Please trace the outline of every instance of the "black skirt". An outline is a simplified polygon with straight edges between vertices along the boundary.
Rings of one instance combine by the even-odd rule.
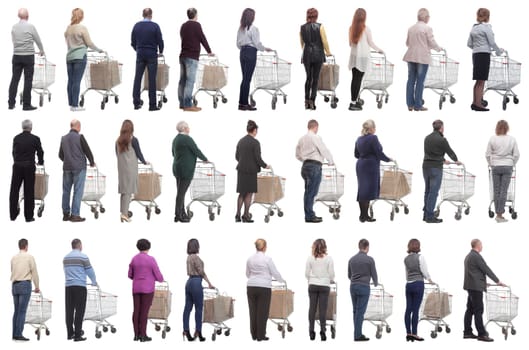
[[[243,194],[252,193],[257,193],[257,173],[250,173],[238,171],[237,182],[237,193]]]
[[[488,80],[490,65],[490,53],[473,53],[472,60],[473,58],[473,80],[481,80],[485,81]]]

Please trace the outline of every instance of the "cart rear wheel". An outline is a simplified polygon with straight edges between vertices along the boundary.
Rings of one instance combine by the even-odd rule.
[[[284,214],[283,211],[279,210],[278,211],[277,213],[278,217],[283,217]]]
[[[437,332],[433,331],[431,331],[431,335],[430,333],[432,339],[438,338],[437,337]]]
[[[37,212],[37,215],[38,217],[42,217],[43,209],[44,211],[44,206],[40,206]]]
[[[363,99],[359,98],[357,101],[357,104],[361,106],[363,106],[365,102]]]
[[[514,335],[512,336],[516,335],[516,331],[515,328],[511,328],[511,335]]]
[[[167,331],[163,330],[161,335],[162,339],[165,339],[166,337],[166,332]]]
[[[331,207],[329,207],[329,213],[331,213],[331,214],[335,212],[335,209]]]
[[[214,99],[213,102],[213,108],[216,109],[218,105],[218,103],[217,99]]]
[[[163,105],[163,103],[161,99],[158,103],[157,107],[159,108],[157,109],[161,109]]]
[[[441,333],[443,329],[441,326],[438,326],[437,328],[437,332]]]
[[[211,337],[211,340],[214,341],[216,340],[216,334],[214,331]]]
[[[220,328],[216,329],[216,333],[217,335],[221,335],[222,334],[222,330],[223,329]]]
[[[109,330],[107,326],[104,326],[102,329],[104,333],[105,331],[105,333],[109,331],[107,330]]]
[[[439,101],[439,110],[442,110],[443,103],[444,101],[443,102],[443,97],[441,97]]]
[[[155,207],[155,214],[159,215],[161,213],[161,209],[159,207]]]
[[[84,106],[85,98],[84,100],[84,95],[82,95],[79,102],[79,106],[82,107]]]
[[[333,215],[333,219],[338,220],[340,218],[340,214],[337,212],[336,211]]]
[[[101,213],[105,213],[106,209],[102,206],[100,206],[99,210]]]
[[[287,96],[285,95],[284,94],[283,99],[284,104],[288,103],[287,102]]]
[[[100,212],[96,211],[94,213],[94,218],[97,219],[99,218],[99,213]]]
[[[370,206],[369,209],[369,216],[372,217],[374,216],[374,211],[372,206]]]
[[[482,100],[482,106],[487,107],[488,105],[488,101],[483,99]]]
[[[226,336],[230,336],[230,329],[229,329],[225,331],[224,334]]]
[[[193,98],[192,102],[195,107],[198,105],[198,100],[195,98]]]
[[[224,104],[228,102],[228,99],[226,97],[222,97],[222,101],[221,99],[222,103],[224,103]]]
[[[278,331],[282,332],[283,330],[283,326],[282,325],[278,325],[277,327]]]
[[[157,332],[161,330],[161,329],[160,325],[155,325],[155,331],[157,331]]]
[[[491,210],[488,211],[489,218],[493,218],[494,216],[494,212]]]
[[[269,223],[270,219],[270,216],[268,215],[267,214],[264,218],[264,222],[267,223]]]
[[[117,330],[113,325],[110,329],[111,333],[113,333],[113,334],[117,332]]]
[[[105,108],[105,103],[106,102],[102,101],[100,106],[101,110],[104,110]]]
[[[380,109],[381,109],[383,105],[383,101],[381,100],[380,99],[377,103],[377,108]]]
[[[285,330],[283,329],[281,333],[283,339],[284,337],[285,339]]]
[[[513,96],[513,100],[514,104],[518,104],[519,102],[519,98],[515,96],[514,98]]]
[[[456,102],[456,98],[452,96],[450,98],[450,103],[453,104]]]
[[[167,103],[168,101],[167,97],[164,95],[162,98],[163,103]]]
[[[447,334],[451,333],[451,329],[448,325],[447,327],[446,325],[445,330]]]
[[[514,221],[515,220],[518,218],[517,212],[513,212],[511,215],[511,217]]]
[[[469,215],[470,211],[470,208],[466,208],[464,212],[466,214],[464,215]]]
[[[459,221],[460,219],[461,221],[462,215],[461,217],[461,213],[457,212],[454,217],[455,217],[455,219]]]
[[[209,219],[210,221],[214,221],[215,219],[215,214],[214,213],[210,213],[209,215]]]
[[[146,212],[147,216],[147,220],[150,220],[151,216],[151,210],[149,207]]]
[[[336,109],[337,107],[337,103],[333,101],[332,103],[331,101],[331,107],[332,109]]]
[[[395,213],[397,213],[398,214],[400,210],[400,209],[397,205],[395,208]]]
[[[294,331],[293,330],[293,327],[289,324],[287,327],[287,331],[290,332]]]
[[[48,95],[48,101],[51,102],[51,98],[52,94],[50,92]]]
[[[128,216],[130,219],[133,215],[133,212],[129,210],[128,212]]]
[[[37,338],[37,340],[41,340],[40,339],[41,334],[40,329],[38,329],[35,331]]]
[[[440,210],[438,209],[434,211],[434,217],[437,218],[438,218],[440,214]]]
[[[390,221],[393,221],[394,219],[395,213],[393,210],[390,214]]]
[[[44,103],[44,97],[45,96],[41,95],[39,97],[39,106],[42,107],[43,107]]]
[[[102,333],[100,331],[96,331],[95,336],[98,340],[99,339],[102,337]]]
[[[271,104],[272,109],[275,110],[276,108],[277,101],[277,97],[275,95],[272,99]]]
[[[114,99],[115,104],[118,104],[119,102],[119,97],[117,96],[115,96]]]
[[[194,214],[193,211],[189,210],[188,210],[187,214],[190,219],[192,218]]]
[[[381,339],[382,335],[382,332],[378,330],[377,331],[375,337],[376,335],[376,339]]]
[[[331,338],[334,339],[335,339],[336,335],[336,330],[334,326],[331,326]]]
[[[330,100],[328,96],[325,96],[324,98],[324,102],[328,103]]]
[[[389,100],[389,95],[386,95],[385,99],[385,103],[387,104]]]
[[[171,327],[167,325],[166,327],[165,325],[165,330],[166,332],[170,332],[171,331]]]
[[[392,329],[391,328],[388,324],[386,327],[386,331],[387,333],[391,333]]]
[[[409,210],[408,206],[405,206],[404,209],[404,214],[407,215],[409,214]]]

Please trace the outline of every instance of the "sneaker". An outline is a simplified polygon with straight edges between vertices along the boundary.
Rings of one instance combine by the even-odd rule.
[[[362,335],[358,338],[356,338],[354,339],[355,343],[357,341],[369,341],[370,339],[364,335]]]
[[[85,111],[85,108],[83,107],[71,107],[71,110],[72,112]]]
[[[508,221],[506,218],[502,217],[496,217],[495,219],[497,223],[504,223]]]
[[[352,111],[360,111],[362,110],[362,106],[360,104],[356,103],[350,103],[349,107],[348,109]]]
[[[15,108],[15,104],[12,105],[10,104],[9,103],[8,108],[9,110],[13,110]]]
[[[201,107],[193,106],[189,107],[185,107],[181,109],[183,109],[183,111],[196,112],[201,111],[202,109]]]
[[[428,218],[424,221],[427,223],[442,223],[443,221],[442,219],[436,218]]]
[[[86,219],[77,215],[73,215],[70,217],[70,221],[73,222],[84,222]]]

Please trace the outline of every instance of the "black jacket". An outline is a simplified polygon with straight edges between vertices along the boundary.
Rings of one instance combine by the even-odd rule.
[[[306,64],[311,63],[323,63],[325,60],[325,54],[322,41],[320,32],[320,28],[321,24],[317,23],[307,23],[302,25],[300,29],[300,34],[302,39],[304,43],[302,59],[302,63]]]
[[[33,164],[35,163],[35,153],[37,156],[39,165],[44,165],[44,157],[43,159],[44,152],[42,148],[40,138],[32,134],[28,131],[24,131],[13,138],[13,146],[12,153],[14,162],[25,162]]]
[[[238,162],[237,169],[238,171],[246,173],[258,173],[261,168],[266,168],[267,164],[262,160],[261,155],[260,142],[253,137],[249,135],[245,135],[237,144],[235,157]]]
[[[463,288],[466,290],[482,291],[486,291],[486,278],[487,276],[496,283],[500,282],[498,278],[488,266],[483,258],[480,253],[472,249],[466,257],[464,261],[464,284]]]
[[[454,162],[458,161],[457,155],[455,153],[451,148],[446,138],[444,138],[443,134],[438,131],[434,131],[424,139],[424,151],[423,168],[443,168],[444,157],[446,153]]]

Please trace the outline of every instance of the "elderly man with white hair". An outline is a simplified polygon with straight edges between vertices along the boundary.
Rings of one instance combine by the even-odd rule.
[[[24,86],[22,100],[23,106],[23,110],[28,111],[34,110],[37,108],[31,105],[31,93],[34,70],[34,56],[35,52],[34,45],[36,43],[42,56],[44,53],[44,49],[36,28],[28,22],[29,14],[27,9],[21,8],[18,12],[19,22],[12,27],[12,39],[14,50],[12,61],[12,70],[13,74],[9,89],[8,109],[14,109],[16,104],[16,98],[18,85],[23,71],[24,73]]]
[[[207,157],[203,154],[194,141],[189,135],[190,129],[186,121],[180,121],[177,125],[178,134],[174,139],[172,144],[173,164],[173,175],[175,176],[177,185],[177,193],[175,207],[175,214],[174,221],[186,223],[190,221],[190,219],[186,213],[184,206],[185,196],[193,178],[197,158],[207,162]]]

